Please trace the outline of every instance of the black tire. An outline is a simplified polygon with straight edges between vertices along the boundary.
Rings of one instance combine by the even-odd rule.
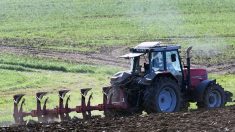
[[[206,108],[208,109],[213,108],[224,107],[226,102],[226,98],[224,90],[219,84],[213,83],[208,86],[208,87],[205,91],[203,97],[203,101],[199,102],[197,102],[198,109],[199,108]]]
[[[153,83],[151,87],[147,88],[144,94],[144,103],[143,103],[145,110],[147,113],[166,112],[176,112],[180,110],[182,106],[181,91],[179,86],[176,81],[170,78],[164,77],[163,78],[159,78]],[[170,101],[166,101],[164,102],[165,99],[169,99],[164,97],[169,97],[169,96],[165,96],[166,93],[167,95],[167,89],[170,94],[171,92],[170,97]],[[163,109],[164,104],[165,104],[169,105],[170,102],[170,104],[169,109]],[[164,93],[165,91],[165,94]]]

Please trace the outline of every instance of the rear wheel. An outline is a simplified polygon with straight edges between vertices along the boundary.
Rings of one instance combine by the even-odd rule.
[[[179,111],[182,103],[181,102],[181,97],[180,88],[176,81],[175,81],[170,78],[160,78],[156,80],[156,81],[151,87],[146,89],[146,91],[144,95],[144,104],[145,110],[147,113],[164,112],[174,112]]]
[[[225,106],[226,101],[225,100],[225,94],[224,89],[219,85],[214,83],[212,84],[206,89],[203,97],[203,101],[197,103],[198,108],[216,108]]]

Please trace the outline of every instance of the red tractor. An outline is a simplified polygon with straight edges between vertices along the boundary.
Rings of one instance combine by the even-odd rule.
[[[197,68],[190,68],[190,51],[192,47],[187,48],[187,65],[183,65],[181,59],[179,52],[180,46],[172,45],[162,45],[158,42],[144,42],[129,50],[131,53],[121,56],[121,57],[125,58],[129,58],[131,61],[131,67],[130,71],[120,72],[114,75],[111,79],[111,88],[107,99],[112,98],[112,103],[124,101],[129,109],[123,111],[128,113],[131,112],[140,112],[144,109],[147,113],[158,112],[174,112],[178,111],[189,108],[189,102],[197,102],[198,108],[212,108],[221,107],[225,106],[226,102],[231,101],[232,93],[226,91],[214,80],[209,80],[207,71],[205,69]]]
[[[39,122],[45,122],[54,118],[60,118],[62,121],[70,119],[69,114],[71,112],[83,113],[82,114],[84,118],[91,118],[91,110],[97,110],[104,111],[105,116],[126,115],[137,113],[142,113],[142,111],[146,111],[147,113],[160,112],[174,112],[182,110],[187,110],[189,106],[189,102],[196,102],[199,109],[200,108],[212,108],[223,107],[228,102],[232,101],[232,93],[224,90],[215,80],[209,80],[207,70],[199,68],[198,69],[190,68],[190,51],[192,47],[187,48],[186,63],[188,64],[183,66],[179,52],[180,46],[172,45],[163,45],[158,42],[144,42],[129,50],[131,52],[120,57],[130,59],[131,65],[130,70],[116,73],[111,79],[111,86],[103,88],[103,104],[91,105],[90,101],[92,96],[92,93],[89,97],[87,102],[85,97],[90,89],[81,89],[81,105],[71,108],[68,107],[68,103],[70,99],[69,95],[64,103],[64,97],[69,90],[63,90],[59,91],[59,105],[53,109],[47,109],[46,106],[48,99],[47,97],[41,107],[42,97],[47,94],[43,92],[36,93],[37,109],[30,112],[24,112],[22,107],[25,101],[26,100],[21,101],[23,94],[14,95],[14,112],[13,116],[17,124],[23,124],[26,122],[22,119],[26,116],[38,117]],[[17,105],[21,102],[21,106]]]

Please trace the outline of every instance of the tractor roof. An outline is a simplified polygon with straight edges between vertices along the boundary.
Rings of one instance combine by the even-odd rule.
[[[150,51],[148,50],[155,51],[167,51],[176,50],[180,49],[180,46],[176,45],[165,44],[161,44],[161,42],[157,42],[158,41],[154,42],[143,42],[138,45],[135,47],[130,49],[130,51],[131,53],[126,54],[122,56],[119,57],[124,58],[130,58],[140,56],[148,52]]]
[[[155,41],[157,42],[143,42],[139,44],[135,47],[131,49],[131,52],[147,52],[145,51],[152,49],[150,50],[157,51],[163,51],[176,50],[180,49],[180,46],[171,44],[162,44],[161,42]]]
[[[153,48],[159,46],[160,46],[160,42],[143,42],[139,44],[134,48],[136,49],[140,49]]]

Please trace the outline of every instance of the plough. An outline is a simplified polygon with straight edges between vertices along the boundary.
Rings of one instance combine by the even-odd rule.
[[[108,103],[107,100],[107,91],[111,88],[109,87],[104,87],[103,90],[103,103],[101,104],[91,106],[92,92],[88,98],[87,102],[86,99],[87,93],[92,89],[90,88],[80,89],[81,95],[81,105],[77,106],[73,108],[69,108],[70,95],[65,99],[66,94],[70,91],[65,89],[58,92],[59,100],[59,105],[57,106],[53,109],[49,109],[47,108],[47,104],[49,97],[48,97],[42,102],[43,97],[48,93],[46,92],[40,92],[36,93],[36,99],[37,105],[36,110],[33,110],[29,112],[25,112],[23,109],[23,105],[25,104],[25,99],[23,98],[24,94],[18,94],[13,96],[14,100],[14,112],[13,116],[16,124],[20,124],[21,125],[26,124],[26,120],[25,122],[24,117],[30,116],[38,118],[38,122],[45,123],[49,121],[49,120],[60,119],[61,121],[65,121],[71,119],[69,115],[69,113],[73,112],[82,113],[83,119],[87,119],[91,118],[91,111],[95,110],[104,111],[104,115],[106,115],[106,111],[109,109],[127,109],[127,104],[126,106],[125,102],[121,102],[113,104],[111,98]]]

